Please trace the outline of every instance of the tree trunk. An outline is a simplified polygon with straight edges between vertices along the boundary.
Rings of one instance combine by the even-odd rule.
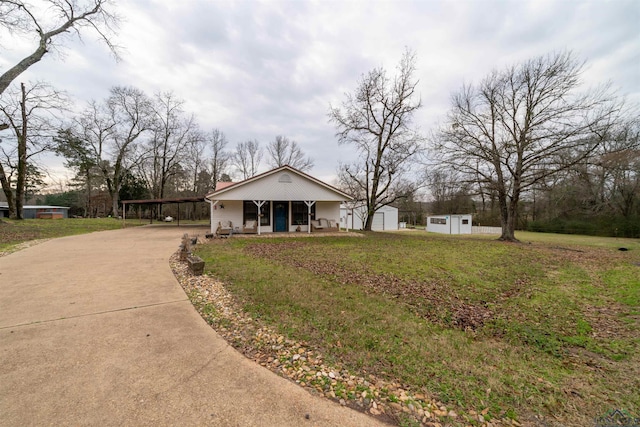
[[[501,220],[502,232],[500,238],[497,240],[512,242],[519,242],[519,240],[515,238],[515,229],[517,218],[517,208],[519,201],[519,195],[515,195],[511,200],[507,200],[507,196],[500,195],[499,199],[501,210]]]
[[[27,121],[28,119],[26,109],[26,92],[24,83],[21,83],[21,117],[22,121],[21,132],[17,139],[18,145],[18,161],[16,187],[16,200],[15,198],[16,216],[17,219],[23,219],[23,207],[25,200],[27,149]]]
[[[6,176],[4,169],[0,162],[0,183],[2,187],[4,193],[7,200],[9,218],[16,219],[16,213],[15,200],[13,192],[9,181]]]
[[[111,209],[112,209],[111,215],[116,218],[118,215],[119,195],[117,190],[113,192],[112,199],[112,205]]]
[[[372,230],[372,226],[373,218],[375,214],[375,210],[373,209],[373,205],[368,205],[367,217],[364,228],[365,231],[370,231]]]

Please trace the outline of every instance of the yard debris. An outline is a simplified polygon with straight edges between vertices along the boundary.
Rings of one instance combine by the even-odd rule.
[[[289,339],[254,319],[242,310],[242,306],[220,281],[207,275],[195,276],[191,274],[186,263],[181,261],[177,252],[171,259],[171,268],[189,298],[204,320],[233,346],[251,360],[317,394],[384,420],[398,423],[402,420],[410,419],[423,426],[505,426],[512,425],[510,419],[495,419],[478,421],[478,412],[449,407],[429,396],[426,390],[413,391],[406,386],[397,382],[382,379],[367,373],[353,373],[339,365],[331,366],[325,363],[323,355],[306,342],[299,342]],[[476,322],[469,313],[460,312],[467,322]]]

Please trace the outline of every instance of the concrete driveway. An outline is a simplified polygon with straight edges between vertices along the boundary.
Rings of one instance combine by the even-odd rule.
[[[203,235],[207,230],[170,226],[148,226],[55,239],[0,258],[0,425],[5,426],[99,426],[145,425],[216,426],[381,426],[377,420],[316,396],[248,360],[232,348],[203,321],[192,306],[171,272],[168,262],[170,256],[178,247],[183,232]]]

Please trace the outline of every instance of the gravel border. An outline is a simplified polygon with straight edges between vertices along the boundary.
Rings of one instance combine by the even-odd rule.
[[[26,241],[11,247],[3,251],[0,251],[0,257],[2,257],[10,254],[45,242],[51,239],[49,238],[42,239],[38,239]]]

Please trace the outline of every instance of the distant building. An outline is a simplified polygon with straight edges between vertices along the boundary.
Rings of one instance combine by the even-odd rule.
[[[69,207],[42,205],[25,205],[23,208],[23,219],[53,219],[68,218],[68,213]],[[7,202],[0,202],[0,217],[9,218],[9,210]]]
[[[427,218],[427,222],[426,231],[447,234],[472,234],[472,214],[450,214],[448,215],[429,215]]]
[[[367,211],[366,206],[362,205],[354,207],[349,207],[345,204],[341,204],[340,209],[340,227],[351,230],[363,230],[364,228]],[[398,230],[399,226],[398,217],[398,209],[391,206],[382,206],[374,214],[372,222],[372,231],[385,231]]]

